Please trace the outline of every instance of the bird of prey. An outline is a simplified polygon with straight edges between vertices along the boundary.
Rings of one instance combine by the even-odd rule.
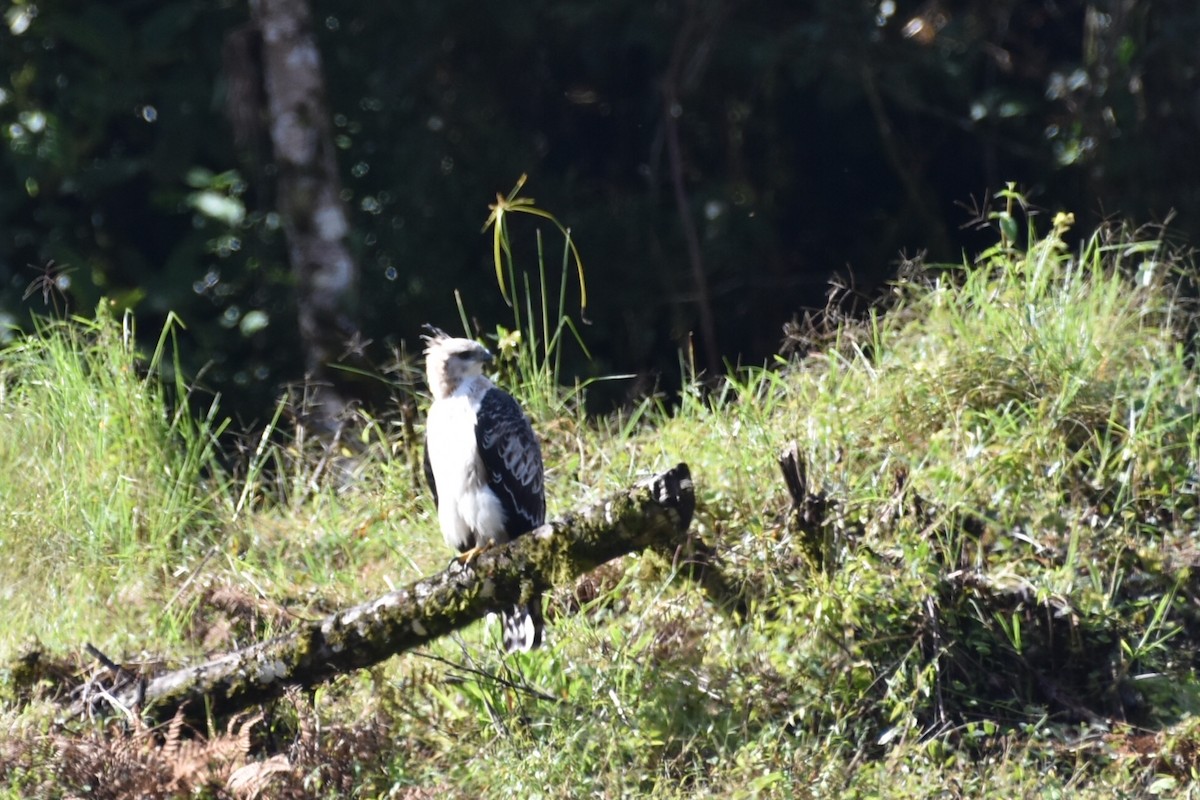
[[[483,366],[493,359],[488,349],[470,339],[452,337],[440,330],[426,325],[426,376],[433,399],[427,418],[424,471],[436,503],[441,531],[446,544],[468,557],[473,550],[507,542],[542,525],[545,519],[544,471],[540,447],[531,423],[516,400],[483,375]],[[519,604],[501,611],[505,649],[528,651],[541,643],[543,625],[540,595],[524,605]]]

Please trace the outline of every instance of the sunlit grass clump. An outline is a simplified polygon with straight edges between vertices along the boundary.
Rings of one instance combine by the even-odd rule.
[[[759,601],[758,640],[733,633],[712,661],[755,676],[733,700],[803,754],[812,746],[857,760],[894,753],[900,743],[923,743],[958,755],[1010,748],[1009,732],[1057,731],[1067,740],[1119,724],[1171,725],[1200,710],[1193,660],[1195,613],[1183,596],[1193,585],[1197,507],[1197,388],[1189,350],[1194,314],[1175,288],[1186,265],[1163,243],[1121,230],[1100,230],[1075,250],[1062,241],[1072,220],[1060,214],[1044,237],[1030,231],[1025,247],[1004,236],[997,248],[960,267],[936,268],[896,286],[892,302],[864,322],[845,325],[780,378],[753,371],[738,379],[740,399],[712,410],[700,424],[682,414],[659,440],[663,449],[704,453],[727,469],[699,481],[720,511],[712,519]],[[763,519],[761,502],[782,512],[782,484],[770,486],[768,459],[791,441],[806,458],[810,480],[837,508],[821,530]],[[739,479],[738,463],[756,461],[727,498],[722,484]],[[766,419],[742,407],[775,409]]]
[[[211,420],[193,420],[178,385],[169,397],[160,372],[170,354],[169,327],[157,350],[146,360],[136,349],[130,317],[118,322],[103,314],[96,321],[44,322],[35,334],[9,343],[0,354],[0,517],[0,595],[5,617],[0,648],[7,650],[15,644],[10,637],[36,636],[47,643],[77,645],[79,634],[104,635],[106,612],[115,623],[129,604],[141,604],[148,587],[167,581],[185,554],[202,548],[218,511],[211,502],[213,442]],[[82,617],[89,621],[83,628],[70,627]],[[69,641],[58,640],[65,626]]]

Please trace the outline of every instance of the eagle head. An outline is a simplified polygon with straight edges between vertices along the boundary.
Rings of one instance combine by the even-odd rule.
[[[435,400],[450,396],[464,380],[474,376],[482,375],[483,365],[493,360],[492,354],[482,345],[470,339],[452,337],[443,331],[430,325],[425,325],[426,334],[422,336],[426,344],[425,352],[427,381]]]

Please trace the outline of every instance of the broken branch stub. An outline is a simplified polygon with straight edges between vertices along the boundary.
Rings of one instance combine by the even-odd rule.
[[[170,720],[181,706],[188,717],[222,716],[281,695],[288,686],[313,686],[353,669],[369,666],[458,629],[496,609],[565,583],[611,559],[648,548],[671,554],[685,540],[696,502],[688,466],[680,464],[586,509],[550,523],[503,546],[489,548],[465,565],[454,562],[444,571],[379,598],[302,625],[281,636],[214,659],[109,691],[106,700],[127,708],[140,707],[144,716],[153,721]],[[83,700],[72,710],[80,714],[96,709]]]

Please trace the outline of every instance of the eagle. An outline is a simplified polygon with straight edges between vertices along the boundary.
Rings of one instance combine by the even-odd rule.
[[[424,464],[425,475],[436,504],[440,529],[446,544],[467,558],[477,549],[501,544],[541,526],[545,520],[544,467],[539,443],[529,419],[515,399],[482,374],[484,365],[492,361],[492,354],[480,344],[467,338],[455,338],[432,326],[426,326],[425,349],[426,376],[433,401],[427,416]],[[540,595],[501,611],[505,650],[531,650],[541,644],[543,628]]]

